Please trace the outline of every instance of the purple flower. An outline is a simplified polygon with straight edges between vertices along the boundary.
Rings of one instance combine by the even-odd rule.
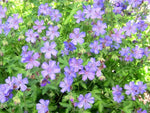
[[[61,81],[59,87],[63,88],[61,90],[62,94],[63,93],[67,91],[68,92],[70,92],[72,83],[73,83],[73,78],[71,77],[65,77],[64,80],[64,82]]]
[[[136,46],[136,47],[132,49],[133,53],[133,56],[137,59],[141,59],[143,56],[143,52],[144,52],[143,48],[139,48],[139,46]]]
[[[64,44],[66,49],[70,51],[76,50],[76,49],[75,45],[71,42],[66,42],[65,40]]]
[[[23,19],[21,18],[18,19],[18,14],[13,14],[13,17],[8,16],[10,17],[7,19],[7,20],[9,28],[14,28],[15,30],[19,28],[19,23],[22,23],[23,21]]]
[[[139,94],[139,90],[137,89],[139,89],[137,85],[136,86],[134,82],[130,82],[129,85],[127,84],[126,83],[124,89],[128,90],[126,92],[127,96],[128,95],[132,94],[130,95],[134,96],[136,95]]]
[[[147,91],[145,90],[147,87],[147,86],[145,83],[144,85],[142,81],[139,81],[138,84],[138,89],[139,93],[143,94],[143,93]]]
[[[48,7],[47,10],[47,15],[51,16],[53,13],[54,9],[51,8],[53,7]]]
[[[147,46],[144,50],[144,53],[143,54],[148,57],[150,53],[149,49],[148,48]]]
[[[96,61],[95,58],[91,58],[89,62],[88,61],[88,66],[92,69],[90,70],[96,71],[98,69],[98,65],[99,67],[101,63],[99,62],[101,61]]]
[[[78,98],[79,102],[77,104],[78,107],[80,108],[84,107],[85,110],[89,108],[91,108],[90,102],[92,105],[94,102],[94,97],[91,97],[91,93],[87,93],[85,96],[85,98],[81,93]]]
[[[41,83],[41,87],[43,87],[47,85],[47,83],[50,84],[50,80],[49,82],[48,79],[44,78]]]
[[[30,29],[24,34],[27,36],[26,41],[28,42],[32,41],[30,42],[35,43],[36,41],[36,37],[39,36],[37,32],[34,33],[32,29]]]
[[[105,38],[101,38],[99,39],[100,43],[101,43],[106,46],[111,46],[112,42],[112,38],[108,36],[105,36]]]
[[[9,98],[12,98],[13,96],[13,94],[11,92],[13,91],[11,90],[6,89],[8,88],[8,85],[6,84],[1,84],[0,87],[0,102],[3,103],[9,100]]]
[[[137,109],[137,113],[147,113],[147,111],[145,110],[142,111],[141,107],[138,111]]]
[[[74,33],[70,33],[69,38],[73,40],[71,42],[75,45],[77,45],[77,43],[81,43],[80,44],[84,43],[84,39],[82,39],[86,36],[85,32],[80,32],[80,28],[75,28],[73,32]]]
[[[54,26],[50,25],[48,29],[50,30],[48,31],[46,31],[46,36],[49,36],[50,40],[52,40],[56,37],[59,37],[60,34],[59,33],[57,30],[59,29],[58,26]]]
[[[13,90],[14,83],[16,82],[16,77],[12,77],[12,80],[9,76],[6,80],[5,78],[5,81],[7,85],[7,90]]]
[[[90,5],[86,6],[86,7],[83,11],[84,14],[86,14],[85,16],[88,20],[92,15],[93,11],[93,7],[92,9]]]
[[[138,34],[137,35],[138,39],[141,39],[142,37],[142,33]]]
[[[105,34],[106,30],[105,32],[105,28],[107,28],[106,24],[105,23],[101,23],[103,22],[99,20],[97,21],[97,25],[93,25],[92,31],[93,30],[94,31],[96,36],[100,36],[98,35],[103,34],[101,35]]]
[[[4,25],[3,23],[3,29],[6,36],[7,36],[11,29],[9,27],[9,23],[7,21]]]
[[[82,74],[82,79],[83,81],[87,80],[88,77],[89,80],[93,80],[95,77],[95,73],[91,68],[90,66],[86,65],[85,68],[85,70],[82,70],[78,73],[81,74]]]
[[[89,50],[93,53],[98,54],[100,49],[101,51],[103,49],[102,45],[97,44],[100,43],[96,40],[88,46],[92,49]]]
[[[130,47],[126,47],[128,48],[122,48],[121,51],[118,52],[122,55],[121,56],[129,55],[127,54],[132,53],[130,51]]]
[[[60,11],[56,9],[57,10],[54,10],[51,16],[52,21],[55,21],[57,22],[61,19],[58,19],[62,17],[62,14],[58,12]]]
[[[117,87],[112,87],[113,93],[112,91],[113,95],[114,95],[118,93],[122,92],[122,88],[118,85],[115,86]]]
[[[48,75],[52,81],[53,80],[54,80],[56,76],[55,73],[60,73],[60,70],[59,65],[56,65],[56,61],[51,61],[53,60],[49,61],[49,64],[48,64],[45,62],[43,63],[41,67],[43,67],[41,68],[45,70],[41,71],[41,73],[44,78]]]
[[[147,23],[146,25],[144,21],[141,21],[137,23],[137,28],[142,31],[146,30],[147,26],[148,27]]]
[[[113,41],[117,42],[118,43],[122,43],[122,38],[125,38],[123,34],[122,36],[122,30],[120,30],[114,29],[114,31],[115,33],[111,35],[113,39]]]
[[[114,12],[116,14],[121,14],[122,10],[122,7],[114,7],[113,13]]]
[[[130,33],[135,34],[137,31],[137,24],[133,23],[132,25],[130,20],[128,23],[127,21],[125,28],[124,26],[123,30],[126,31],[126,35],[129,36],[132,34]]]
[[[102,3],[106,0],[94,0],[94,4],[93,5],[94,7],[98,7],[102,8],[104,5],[104,3]]]
[[[84,15],[84,13],[80,10],[76,12],[78,13],[75,15],[74,16],[74,17],[76,20],[77,18],[76,23],[80,23],[80,21],[84,21],[85,20]]]
[[[27,54],[28,46],[24,46],[23,45],[22,50],[21,56],[26,56]]]
[[[32,29],[37,30],[38,34],[39,33],[43,32],[41,31],[47,28],[44,26],[43,27],[44,21],[45,20],[38,21],[40,20],[36,20],[35,23],[37,25],[32,27],[34,28]]]
[[[35,53],[32,57],[33,51],[28,51],[27,55],[23,57],[22,56],[21,62],[24,63],[29,63],[26,65],[26,69],[31,69],[34,67],[32,66],[39,67],[40,64],[41,63],[35,60],[39,58],[39,53]]]
[[[131,55],[125,55],[125,56],[124,60],[127,61],[133,61],[133,54],[129,54]]]
[[[38,111],[38,113],[46,113],[50,110],[48,110],[49,100],[40,99],[39,102],[41,103],[36,104],[36,108]]]
[[[45,37],[42,37],[42,40],[45,41],[47,40],[47,37],[43,36]]]
[[[83,60],[81,59],[71,58],[70,57],[69,62],[70,67],[74,69],[74,72],[77,72],[84,67],[82,66]]]
[[[65,47],[64,50],[61,51],[62,56],[67,55],[69,55],[69,49],[68,51]]]
[[[97,77],[100,77],[102,74],[101,70],[99,69],[97,69],[96,74]]]
[[[0,4],[0,19],[5,17],[5,14],[7,10],[6,6],[4,9]]]
[[[16,80],[15,79],[15,84],[17,88],[15,89],[19,89],[20,87],[21,91],[25,91],[27,88],[28,87],[24,84],[28,84],[28,79],[26,78],[22,79],[22,74],[18,74]]]
[[[1,18],[0,20],[0,34],[2,34],[3,27],[2,20]]]
[[[51,54],[52,55],[56,56],[57,54],[57,50],[53,49],[56,47],[56,43],[55,42],[51,42],[51,43],[50,45],[48,41],[44,43],[44,47],[41,48],[41,52],[43,53],[47,53],[45,54],[45,58],[50,59],[51,58]]]
[[[48,3],[44,3],[46,4],[41,4],[39,7],[38,12],[38,16],[42,14],[47,15],[48,15]]]
[[[92,19],[96,19],[97,17],[97,19],[101,19],[103,14],[106,12],[102,11],[103,10],[99,7],[96,8],[93,8],[92,11],[91,17]]]
[[[124,98],[124,97],[121,93],[120,91],[119,93],[117,93],[113,95],[114,97],[113,96],[114,101],[118,102],[119,104]]]
[[[76,73],[74,71],[73,67],[70,67],[70,69],[67,65],[64,69],[64,72],[65,76],[73,77],[76,78]]]

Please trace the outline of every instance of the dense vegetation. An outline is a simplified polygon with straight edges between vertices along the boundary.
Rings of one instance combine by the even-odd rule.
[[[148,21],[150,12],[150,0],[7,0],[9,1],[0,0],[0,83],[0,113],[73,113],[150,113],[150,100],[148,97],[150,90],[149,53],[150,55],[150,21]]]

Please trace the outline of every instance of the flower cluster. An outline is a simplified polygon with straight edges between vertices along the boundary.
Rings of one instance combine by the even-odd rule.
[[[123,47],[119,53],[122,55],[120,56],[125,56],[124,60],[127,61],[133,61],[133,58],[137,59],[141,59],[144,55],[148,57],[148,56],[150,53],[150,51],[149,51],[147,46],[145,49],[141,48],[138,47],[140,46],[136,46],[135,48],[130,49],[130,47],[124,48]]]
[[[104,1],[102,0],[94,0],[94,2],[93,6],[91,5],[89,5],[85,6],[85,4],[83,8],[84,8],[83,12],[80,10],[77,11],[77,14],[74,15],[74,17],[76,20],[77,18],[76,23],[80,23],[81,21],[85,21],[85,19],[91,19],[89,18],[94,19],[101,19],[103,14],[104,14],[104,10],[103,5],[104,7]]]
[[[119,85],[115,85],[117,86],[112,88],[113,92],[112,91],[114,101],[118,102],[119,104],[124,98],[124,96],[122,94],[122,89],[123,88],[119,87]]]
[[[5,7],[4,9],[0,4],[0,34],[2,34],[4,30],[4,34],[7,36],[11,29],[14,28],[14,30],[17,30],[19,27],[19,23],[23,23],[23,19],[22,18],[18,18],[19,15],[17,14],[13,14],[13,17],[9,16],[5,23],[2,23],[2,19],[5,18],[6,18],[6,16],[7,8]]]
[[[133,100],[135,100],[135,96],[139,95],[140,94],[144,94],[142,93],[146,92],[147,85],[145,83],[144,85],[142,81],[139,81],[137,84],[137,86],[134,82],[130,82],[128,86],[128,84],[125,84],[124,89],[126,89],[126,90],[125,94],[130,95],[131,94]],[[122,88],[120,87],[118,86],[120,85],[115,85],[117,86],[112,88],[113,92],[112,91],[114,101],[117,101],[119,104],[124,98],[124,96],[120,93],[122,92]]]
[[[16,90],[20,90],[24,92],[27,88],[26,84],[28,84],[28,79],[26,78],[22,79],[22,74],[18,74],[17,77],[11,77],[13,78],[8,77],[5,81],[6,83],[4,84],[0,84],[0,102],[3,103],[7,101],[11,98],[13,97],[12,91],[15,89]]]
[[[43,14],[43,15],[47,15],[50,16],[52,21],[54,21],[58,22],[62,16],[62,14],[58,12],[60,11],[56,9],[52,9],[52,7],[50,7],[49,8],[48,3],[44,3],[46,4],[42,4],[39,6],[38,13],[39,16]]]

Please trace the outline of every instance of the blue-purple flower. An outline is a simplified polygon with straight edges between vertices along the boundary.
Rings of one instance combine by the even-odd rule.
[[[28,63],[26,65],[26,69],[31,69],[34,67],[32,66],[39,67],[40,63],[41,62],[35,60],[39,58],[39,53],[35,53],[33,56],[33,51],[28,51],[26,56],[23,56],[21,60],[22,63]]]
[[[28,87],[24,84],[28,84],[28,79],[26,78],[22,79],[22,74],[18,74],[16,80],[15,81],[15,85],[17,88],[15,89],[19,89],[19,87],[21,91],[25,91],[27,88]]]
[[[8,90],[8,85],[6,84],[0,84],[0,102],[3,103],[7,101],[14,96],[13,95],[12,92],[11,94],[12,90]]]
[[[91,58],[87,65],[92,69],[90,70],[97,71],[98,67],[98,65],[99,67],[101,63],[99,62],[101,61],[96,61],[95,58]]]
[[[49,82],[48,79],[44,78],[41,83],[41,87],[43,87],[47,85],[48,84],[50,84],[50,80]]]
[[[124,99],[124,97],[121,93],[120,91],[119,93],[115,94],[113,98],[114,100],[115,101],[119,103]]]
[[[41,4],[39,7],[38,12],[38,16],[42,14],[44,15],[48,15],[48,3],[44,3],[46,4]]]
[[[118,52],[122,55],[120,56],[123,56],[127,55],[131,53],[130,51],[130,47],[126,47],[128,48],[122,48],[121,51]]]
[[[43,27],[44,21],[45,20],[38,21],[40,20],[36,20],[35,23],[37,25],[32,27],[34,28],[32,29],[37,30],[38,34],[39,33],[43,32],[41,31],[47,28],[44,26]]]
[[[80,28],[75,28],[73,32],[74,33],[70,33],[69,38],[73,40],[71,42],[75,45],[77,45],[77,43],[83,44],[84,43],[84,39],[83,39],[86,35],[86,33],[84,32],[80,32]]]
[[[86,79],[93,80],[95,77],[95,71],[92,70],[90,66],[86,65],[85,67],[85,71],[83,68],[79,73],[80,74],[82,74],[82,79],[83,81],[88,80]]]
[[[138,89],[139,93],[144,94],[142,93],[146,92],[147,85],[145,83],[144,85],[142,81],[140,81],[136,84],[138,85]]]
[[[133,23],[133,25],[130,20],[129,22],[127,22],[125,27],[123,29],[126,33],[127,36],[131,36],[129,35],[134,34],[137,32],[137,24]]]
[[[36,41],[36,37],[39,36],[37,32],[33,32],[33,31],[34,30],[30,29],[24,34],[27,36],[26,41],[28,42],[32,41],[30,42],[35,43]]]
[[[23,21],[23,19],[21,18],[18,19],[19,14],[18,16],[18,14],[13,14],[13,17],[9,16],[9,18],[7,20],[9,28],[14,28],[15,30],[19,28],[19,23],[22,23]]]
[[[132,49],[133,53],[133,56],[137,59],[141,59],[143,56],[143,52],[144,52],[143,48],[139,48],[139,46],[136,46],[136,47]]]
[[[106,30],[104,30],[108,27],[107,26],[104,22],[103,24],[102,21],[98,20],[97,23],[97,25],[93,25],[92,31],[93,30],[94,31],[96,36],[99,36],[100,34],[104,35],[106,32]]]
[[[58,12],[60,11],[56,9],[52,11],[54,12],[51,14],[51,20],[54,21],[58,22],[62,16],[62,14]]]
[[[112,91],[114,101],[118,102],[119,104],[124,98],[124,97],[121,92],[122,92],[122,88],[118,85],[115,85],[117,86],[112,88],[113,92]]]
[[[38,111],[38,113],[46,113],[50,110],[48,110],[49,100],[40,99],[39,102],[41,103],[36,104],[36,108]]]
[[[52,55],[56,56],[57,54],[57,50],[53,49],[56,47],[56,43],[55,42],[51,42],[51,43],[50,45],[48,41],[44,43],[44,47],[41,48],[41,52],[44,53],[45,53],[45,58],[50,59],[51,58],[51,54]]]
[[[26,56],[27,54],[28,46],[27,45],[22,47],[22,51],[21,56]]]
[[[11,29],[10,27],[9,29],[9,23],[7,22],[4,24],[3,25],[4,34],[7,36]]]
[[[5,14],[7,10],[6,6],[4,9],[0,4],[0,19],[5,17]]]
[[[50,30],[46,31],[46,36],[49,36],[50,40],[52,40],[56,37],[59,37],[60,33],[58,31],[59,27],[58,29],[58,26],[54,26],[50,25],[48,29]]]
[[[142,110],[141,107],[138,111],[137,109],[137,113],[147,113],[147,111],[146,110]]]
[[[91,97],[91,93],[87,93],[85,96],[85,98],[81,93],[78,98],[79,102],[75,104],[80,108],[84,107],[85,110],[91,108],[91,105],[89,105],[94,103],[94,97]]]
[[[75,78],[76,77],[76,73],[74,72],[74,68],[72,67],[69,68],[67,65],[64,69],[64,72],[65,76],[69,77],[67,76]]]
[[[76,49],[75,45],[71,42],[66,42],[65,40],[64,44],[66,49],[70,51],[76,50]]]
[[[77,18],[76,23],[80,23],[80,21],[84,21],[85,20],[84,15],[84,13],[80,10],[76,12],[78,13],[75,15],[74,16],[74,17],[76,20]]]
[[[71,66],[74,70],[74,72],[77,72],[84,67],[82,66],[83,60],[82,59],[70,58],[69,61],[70,68]]]
[[[49,61],[48,65],[46,62],[43,63],[41,67],[43,67],[41,68],[45,70],[41,71],[42,76],[45,78],[47,76],[49,76],[51,80],[54,80],[56,76],[55,74],[58,73],[60,73],[60,68],[58,64],[56,66],[56,61],[51,61],[53,60]]]
[[[62,94],[63,93],[67,91],[68,92],[70,92],[72,83],[73,83],[73,78],[71,77],[65,77],[64,80],[64,82],[61,81],[59,85],[59,87],[63,88],[61,90]]]
[[[93,7],[92,9],[90,5],[87,5],[85,9],[84,8],[83,12],[85,15],[85,16],[87,19],[91,18],[93,11]]]
[[[89,50],[93,53],[98,54],[100,49],[101,51],[103,49],[102,45],[97,44],[100,43],[96,40],[88,46],[92,49]]]
[[[102,15],[104,14],[104,10],[103,12],[102,9],[99,7],[95,7],[97,8],[93,8],[92,11],[91,18],[94,19],[102,19]]]
[[[130,82],[128,86],[128,84],[125,84],[124,89],[126,89],[126,94],[128,95],[132,94],[130,95],[134,96],[136,95],[139,94],[139,90],[137,89],[139,89],[137,85],[136,86],[134,82]]]

